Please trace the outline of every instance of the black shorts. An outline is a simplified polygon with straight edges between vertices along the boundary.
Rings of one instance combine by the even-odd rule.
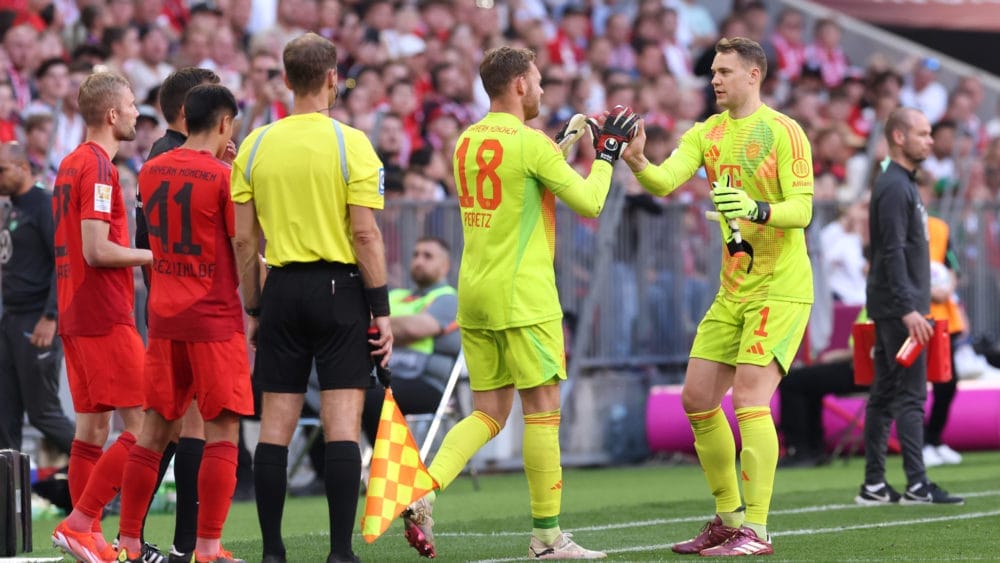
[[[363,291],[363,283],[357,266],[338,263],[315,262],[291,264],[270,270],[261,295],[258,340],[254,369],[254,386],[262,392],[305,393],[314,358],[321,389],[369,388],[373,384],[371,360],[367,340],[367,330],[370,324],[370,312]]]

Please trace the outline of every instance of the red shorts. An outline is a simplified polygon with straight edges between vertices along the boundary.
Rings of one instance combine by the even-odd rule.
[[[145,375],[146,379],[144,407],[155,411],[168,420],[177,420],[185,413],[193,398],[197,398],[198,409],[205,420],[214,420],[224,409],[242,415],[253,415],[253,399],[246,343],[244,333],[235,333],[228,341],[191,342],[154,338],[149,338],[145,361]]]
[[[118,408],[137,407],[143,405],[143,365],[144,347],[140,336],[133,325],[116,324],[108,334],[97,336],[62,336],[69,384],[75,412],[80,413],[95,413],[106,412]]]

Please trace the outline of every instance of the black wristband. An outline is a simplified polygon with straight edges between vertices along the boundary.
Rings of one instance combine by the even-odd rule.
[[[364,288],[365,296],[371,313],[373,317],[382,317],[390,315],[390,309],[387,285],[371,288]]]
[[[769,203],[761,201],[756,201],[758,209],[756,216],[752,221],[759,224],[766,224],[770,218],[771,212]]]
[[[259,317],[260,313],[260,307],[250,308],[245,307],[244,310],[247,315],[251,317]]]

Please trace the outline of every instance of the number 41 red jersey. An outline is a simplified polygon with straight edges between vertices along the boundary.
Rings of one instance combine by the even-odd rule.
[[[234,232],[234,209],[230,194],[230,167],[209,153],[178,148],[158,156],[144,164],[138,178],[154,261],[151,268],[148,320],[150,337],[184,341],[226,341],[236,332],[244,332],[234,252],[231,243]]]

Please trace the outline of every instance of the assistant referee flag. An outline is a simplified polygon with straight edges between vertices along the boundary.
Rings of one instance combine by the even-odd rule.
[[[371,543],[385,532],[406,507],[437,487],[422,461],[413,436],[390,390],[386,389],[385,396],[373,451],[363,519],[361,525],[363,537],[367,543]]]

